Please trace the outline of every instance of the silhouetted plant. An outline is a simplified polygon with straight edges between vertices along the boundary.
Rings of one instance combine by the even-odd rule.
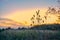
[[[48,16],[48,13],[51,13],[51,7],[49,7],[46,13]]]
[[[60,7],[57,12],[58,13],[58,17],[57,15],[58,18],[57,21],[60,22]]]
[[[23,27],[21,29],[23,30],[27,28]]]
[[[60,14],[60,7],[58,10],[58,14]]]
[[[18,27],[18,31],[19,30],[22,28]]]
[[[36,10],[36,15],[32,15],[34,16],[31,18],[32,23],[31,26],[35,24],[41,25],[40,24],[40,23],[42,20],[42,19],[39,13],[40,11],[39,9],[37,12]],[[37,22],[36,23],[36,21],[37,21]]]
[[[12,29],[13,28],[9,27],[7,28],[5,29],[8,30]]]
[[[54,8],[49,7],[49,8],[46,13],[48,16],[49,12],[51,14],[56,14],[57,12],[58,11]]]

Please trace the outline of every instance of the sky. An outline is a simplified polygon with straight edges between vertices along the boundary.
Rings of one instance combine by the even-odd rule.
[[[45,12],[45,9],[46,11],[48,7],[57,7],[57,2],[56,1],[58,0],[0,0],[0,17],[3,18],[8,18],[18,22],[26,23],[28,26],[30,23],[30,19],[35,12],[36,11],[39,9],[40,11],[41,9],[41,13]]]

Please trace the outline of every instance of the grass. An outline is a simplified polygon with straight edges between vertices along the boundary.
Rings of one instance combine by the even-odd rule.
[[[56,31],[55,29],[55,31],[49,30],[6,30],[1,32],[0,33],[0,40],[60,40],[60,31]]]

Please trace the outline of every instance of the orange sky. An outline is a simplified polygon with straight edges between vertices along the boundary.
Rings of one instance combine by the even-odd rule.
[[[8,18],[13,20],[24,24],[25,25],[30,25],[31,23],[30,17],[31,18],[33,14],[35,14],[38,9],[26,9],[24,10],[17,10],[12,12],[7,15],[3,16],[4,18]],[[48,16],[48,20],[45,20],[45,22],[46,24],[51,23],[55,23],[57,18],[56,15],[53,15],[49,14]],[[40,10],[40,14],[42,18],[44,16],[46,11],[47,11],[47,8],[39,8]]]
[[[45,14],[48,9],[48,7],[54,8],[58,8],[58,7],[60,4],[58,4],[57,0],[1,0],[0,3],[0,18],[4,18],[12,20],[15,22],[17,22],[18,25],[19,23],[19,27],[21,22],[21,25],[28,27],[27,26],[29,27],[32,22],[31,21],[31,17],[35,14],[36,16],[36,11],[40,10],[40,14],[41,18],[46,22],[43,23],[42,21],[41,24],[47,24],[60,23],[60,19],[59,21],[57,16],[60,14],[48,14],[47,19],[46,21],[44,18],[44,16],[47,14]],[[0,25],[2,25],[2,26],[5,25],[9,26],[8,25],[8,22],[7,24],[3,24],[4,25],[1,24]],[[33,24],[35,25],[39,23],[37,23]],[[36,20],[34,21],[36,22]],[[5,21],[4,20],[4,22],[5,22]],[[11,24],[12,24],[12,23],[11,22]],[[10,24],[9,25],[10,27]],[[15,26],[14,25],[14,27],[15,27]]]

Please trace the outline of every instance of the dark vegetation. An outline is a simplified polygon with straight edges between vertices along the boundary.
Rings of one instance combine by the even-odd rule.
[[[44,25],[36,25],[30,28],[25,28],[23,27],[23,28],[18,27],[18,29],[13,29],[13,28],[9,27],[5,29],[3,28],[3,29],[0,29],[0,40],[60,40],[60,24],[49,24],[49,25],[44,24]],[[42,21],[44,23],[45,21],[44,20],[42,21],[42,18],[40,17],[39,10],[38,11],[36,11],[36,15],[34,14],[33,17],[31,18],[32,24],[31,25],[32,26],[32,24],[34,24],[36,22],[34,21],[36,17],[37,23],[39,23],[40,24],[40,21]],[[47,20],[47,14],[50,13],[52,14],[56,13],[56,10],[54,8],[49,8],[46,14],[44,17],[45,20]],[[60,21],[60,16],[58,16],[58,20],[57,21]],[[60,8],[57,13],[60,14]],[[36,15],[38,15],[36,16]]]
[[[23,27],[23,28],[18,27],[18,29],[14,29],[9,27],[5,29],[3,28],[4,29],[0,29],[0,40],[60,40],[60,25],[58,24],[51,24],[49,25],[37,25],[30,28],[28,28],[28,29]]]
[[[0,33],[0,40],[60,40],[60,32],[58,31],[51,31],[47,30],[49,31],[45,30],[7,30]]]
[[[50,25],[45,24],[43,25],[37,25],[30,28],[32,29],[43,30],[60,30],[60,24],[48,24]]]
[[[49,25],[45,24],[43,25],[36,25],[30,28],[21,27],[23,28],[18,27],[16,30],[60,30],[60,24],[47,24]],[[4,28],[0,29],[0,32],[6,30],[15,30],[13,28],[9,27],[5,29]]]

